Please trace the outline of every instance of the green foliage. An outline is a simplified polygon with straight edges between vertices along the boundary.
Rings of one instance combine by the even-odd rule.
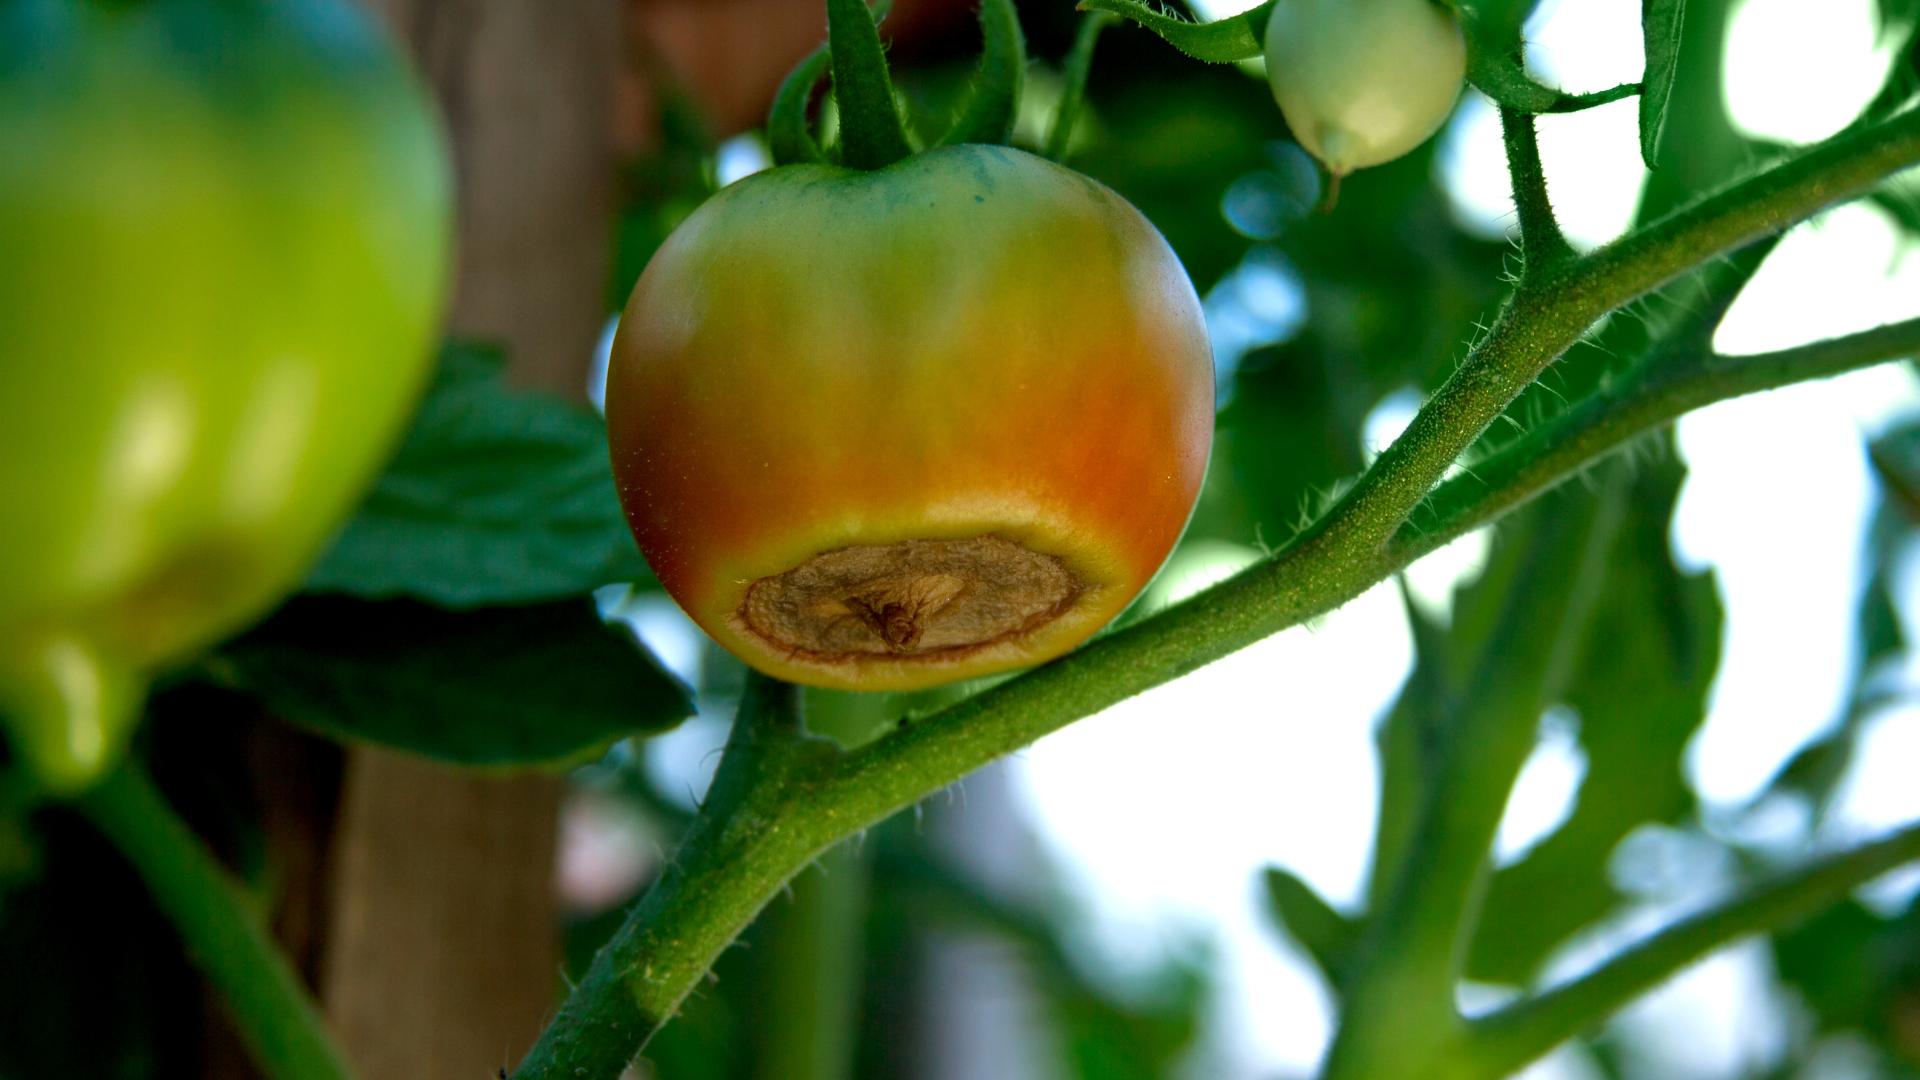
[[[1349,179],[1333,212],[1310,212],[1321,192],[1262,83],[1229,66],[1198,67],[1151,35],[1106,35],[1083,99],[1088,140],[1073,162],[1141,207],[1174,245],[1202,296],[1239,273],[1271,269],[1302,287],[1303,325],[1246,353],[1225,380],[1213,468],[1189,537],[1277,548],[1314,572],[1284,577],[1191,601],[1158,640],[1125,629],[1024,680],[907,700],[808,695],[813,740],[789,729],[741,738],[725,757],[738,768],[695,815],[651,788],[631,744],[607,758],[620,790],[667,833],[691,833],[672,865],[699,880],[642,903],[633,925],[713,938],[714,970],[644,1051],[660,1080],[756,1080],[785,1058],[768,1041],[853,1042],[852,1080],[908,1080],[924,1024],[948,988],[928,985],[930,941],[986,941],[1007,954],[1053,1038],[1061,1074],[1085,1080],[1148,1080],[1187,1071],[1210,986],[1203,952],[1127,986],[1088,965],[1070,902],[1003,897],[945,859],[919,817],[884,815],[1118,695],[1204,661],[1199,639],[1228,623],[1267,632],[1343,601],[1331,578],[1364,588],[1395,568],[1395,545],[1437,521],[1434,498],[1401,532],[1329,541],[1311,525],[1370,463],[1361,438],[1369,413],[1396,391],[1431,400],[1488,341],[1518,287],[1512,245],[1469,236],[1434,182],[1433,146]],[[1666,432],[1654,430],[1606,463],[1582,456],[1576,484],[1502,524],[1486,568],[1442,616],[1408,604],[1417,663],[1378,735],[1382,772],[1379,830],[1366,911],[1346,915],[1279,867],[1262,879],[1274,921],[1312,955],[1356,1029],[1391,1056],[1442,1030],[1462,1041],[1369,1073],[1340,1056],[1335,1075],[1497,1076],[1580,1030],[1726,936],[1670,945],[1617,989],[1542,996],[1475,1026],[1452,1016],[1454,975],[1528,987],[1552,952],[1621,909],[1606,866],[1622,838],[1648,823],[1705,834],[1679,768],[1717,667],[1722,618],[1712,579],[1676,567],[1667,540],[1684,472]],[[599,418],[566,402],[505,388],[497,353],[455,344],[394,463],[300,595],[159,699],[160,726],[256,706],[323,734],[492,769],[577,763],[624,736],[662,731],[692,711],[689,697],[622,628],[604,624],[588,594],[601,586],[650,580],[620,519]],[[124,868],[69,816],[0,800],[0,1076],[170,1077],[197,1052],[203,998],[171,935]],[[1580,108],[1641,90],[1642,151],[1654,171],[1640,215],[1644,225],[1763,167],[1775,152],[1732,131],[1720,92],[1729,0],[1647,0],[1645,84],[1574,97],[1528,79],[1518,49],[1532,0],[1463,0],[1477,84],[1501,103],[1535,112]],[[1458,483],[1561,417],[1706,354],[1714,321],[1768,252],[1763,241],[1698,274],[1633,282],[1632,304],[1566,350],[1475,444]],[[1914,1054],[1912,1018],[1920,1007],[1920,922],[1847,901],[1791,926],[1891,863],[1874,863],[1782,914],[1723,928],[1770,934],[1781,978],[1802,996],[1819,1032],[1860,1031],[1889,1063]],[[1904,427],[1872,447],[1888,499],[1874,526],[1860,620],[1864,656],[1846,716],[1774,781],[1772,796],[1827,804],[1908,647],[1894,605],[1895,572],[1920,520],[1920,427]],[[683,93],[662,85],[666,127],[653,155],[627,166],[611,294],[617,306],[665,234],[713,188],[712,137]],[[1501,801],[1549,703],[1575,714],[1588,771],[1571,818],[1512,866],[1488,865]],[[866,101],[924,144],[946,129],[1005,128],[991,93],[964,105],[970,60],[896,58],[902,91]],[[778,889],[821,851],[861,826],[862,909],[839,902],[861,941],[829,950],[820,922],[795,919]],[[1128,0],[1092,0],[1210,61],[1257,56],[1267,8],[1201,27]],[[855,969],[860,1013],[849,1030],[794,1032],[793,1011],[797,966],[831,960]],[[835,57],[820,52],[790,79],[768,129],[777,161],[825,159],[806,125],[815,84]],[[274,874],[249,808],[196,817],[193,825],[259,886]],[[1880,0],[1884,23],[1907,51],[1872,114],[1890,116],[1916,85],[1911,36],[1920,0]],[[628,919],[619,909],[569,927],[568,977],[585,984],[592,956]],[[1061,4],[1025,16],[1040,65],[1065,61],[1072,14]],[[739,665],[716,655],[698,696],[708,712],[740,696]],[[1379,1005],[1378,987],[1437,955],[1462,965],[1412,972],[1433,994]],[[1020,31],[997,2],[981,18],[1003,49],[982,67],[1002,71]],[[647,1009],[698,982],[703,957],[682,950],[686,986],[648,986]],[[1265,219],[1228,213],[1230,191],[1274,195]],[[1909,189],[1888,182],[1873,195],[1915,229]],[[747,839],[704,865],[701,828]],[[729,936],[768,895],[778,907],[728,950]],[[876,44],[850,88],[887,67]],[[1448,861],[1450,877],[1406,870],[1421,859]],[[617,974],[606,999],[642,1000]],[[1782,856],[1750,851],[1748,871]],[[1692,258],[1732,251],[1718,238]]]
[[[1920,989],[1920,909],[1912,909],[1897,918],[1883,918],[1851,899],[1808,922],[1774,937],[1773,950],[1781,979],[1799,990],[1822,1030],[1872,1030],[1884,1036],[1889,1026],[1888,1010],[1904,996],[1897,991]]]
[[[295,598],[257,629],[223,647],[211,669],[218,680],[256,696],[277,715],[343,740],[382,744],[463,765],[496,767],[577,763],[596,756],[619,737],[671,728],[693,712],[684,690],[625,629],[602,622],[590,598],[455,613],[408,599],[373,602],[323,595]]]
[[[1330,906],[1301,879],[1280,867],[1268,867],[1264,874],[1269,907],[1276,922],[1307,951],[1330,986],[1337,990],[1345,980],[1360,933],[1360,924]]]
[[[609,468],[604,424],[596,414],[546,395],[507,390],[500,355],[482,347],[451,345],[445,352],[438,378],[393,463],[298,596],[252,631],[223,647],[204,673],[214,681],[256,696],[278,715],[345,740],[378,743],[465,765],[496,767],[560,764],[579,760],[630,734],[665,730],[692,713],[687,694],[625,629],[604,624],[587,592],[612,582],[652,580],[620,515]]]
[[[438,376],[390,467],[305,584],[308,591],[346,594],[365,599],[411,597],[454,609],[550,601],[613,583],[652,580],[615,499],[603,421],[593,412],[541,393],[510,391],[502,381],[503,357],[495,350],[457,342],[445,348]]]
[[[1639,112],[1640,147],[1643,160],[1649,169],[1656,168],[1680,57],[1680,40],[1687,0],[1643,0],[1642,9],[1645,61]]]
[[[1266,26],[1273,4],[1272,0],[1239,14],[1208,23],[1197,23],[1167,14],[1137,0],[1081,0],[1080,10],[1108,12],[1125,17],[1156,33],[1189,57],[1212,63],[1223,63],[1251,59],[1263,54]]]
[[[1707,694],[1718,665],[1722,615],[1711,575],[1686,575],[1674,566],[1668,546],[1672,510],[1684,472],[1670,449],[1661,448],[1642,466],[1632,489],[1626,524],[1610,555],[1606,585],[1580,664],[1563,697],[1580,718],[1580,738],[1589,763],[1574,815],[1521,861],[1493,876],[1467,970],[1468,978],[1520,986],[1530,983],[1550,951],[1577,930],[1611,913],[1621,900],[1607,880],[1607,858],[1625,835],[1646,822],[1678,823],[1694,809],[1680,766],[1684,747],[1705,716]]]

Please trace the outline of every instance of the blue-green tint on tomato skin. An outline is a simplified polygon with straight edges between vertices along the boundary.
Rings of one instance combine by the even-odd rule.
[[[0,704],[16,745],[52,787],[79,787],[113,760],[149,672],[201,649],[253,621],[292,588],[385,459],[425,379],[448,272],[451,183],[443,137],[425,97],[370,17],[343,0],[144,0],[126,5],[57,0],[0,0]]]
[[[1212,361],[1197,298],[1173,251],[1140,213],[1097,182],[1016,149],[968,144],[928,152],[867,173],[808,163],[764,172],[721,191],[669,237],[637,284],[615,343],[607,396],[614,467],[630,522],[660,581],[714,638],[762,670],[790,680],[855,689],[907,689],[1039,662],[1067,649],[1110,619],[1153,573],[1184,526],[1203,473],[1212,433]],[[744,630],[750,586],[828,553],[919,542],[961,544],[989,535],[1060,562],[1085,589],[1047,620],[924,653],[798,650]],[[807,608],[835,619],[833,602]]]

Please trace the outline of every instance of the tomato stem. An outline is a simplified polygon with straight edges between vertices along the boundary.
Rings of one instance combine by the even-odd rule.
[[[77,807],[119,848],[180,934],[186,949],[224,1000],[256,1063],[271,1080],[353,1080],[353,1073],[291,965],[256,916],[244,892],[135,764],[128,761],[80,799]]]
[[[1573,258],[1574,252],[1557,223],[1548,193],[1545,174],[1538,148],[1536,127],[1533,115],[1503,106],[1500,113],[1513,195],[1520,226],[1524,276],[1540,274]]]
[[[872,171],[908,157],[912,151],[896,107],[884,52],[871,11],[862,0],[826,0],[835,98],[839,112],[841,163],[851,168]]]

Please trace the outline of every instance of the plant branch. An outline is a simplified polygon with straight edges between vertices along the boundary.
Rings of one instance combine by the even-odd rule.
[[[1519,221],[1524,262],[1523,277],[1534,276],[1573,258],[1574,253],[1556,221],[1547,189],[1544,169],[1540,157],[1533,115],[1503,106],[1500,113],[1512,190]]]
[[[1763,236],[1782,231],[1831,206],[1865,194],[1887,176],[1920,161],[1920,109],[1913,109],[1879,124],[1844,133],[1749,178],[1681,208],[1570,265],[1555,291],[1578,301],[1596,317],[1662,286],[1708,258],[1733,250]]]
[[[1401,530],[1391,546],[1391,561],[1404,565],[1511,511],[1635,439],[1695,409],[1751,393],[1838,374],[1920,354],[1920,319],[1912,319],[1849,335],[1764,354],[1730,356],[1705,352],[1683,360],[1657,353],[1620,380],[1602,388],[1439,487],[1425,506]]]
[[[1322,1076],[1331,1080],[1355,1080],[1444,1073],[1457,1054],[1465,1027],[1452,1001],[1477,920],[1494,841],[1514,784],[1536,741],[1541,714],[1558,696],[1584,637],[1624,508],[1624,472],[1618,472],[1596,497],[1582,494],[1527,517],[1508,557],[1517,565],[1501,591],[1499,620],[1478,653],[1471,679],[1459,699],[1461,710],[1439,733],[1437,768],[1423,789],[1413,835],[1401,848],[1382,907],[1369,918],[1349,977],[1347,1007]]]
[[[188,952],[223,999],[256,1064],[273,1080],[352,1080],[354,1074],[294,970],[259,921],[242,890],[135,764],[127,762],[79,799],[77,807],[119,850],[137,871],[157,905],[171,920]]]
[[[1880,840],[1802,868],[1717,909],[1682,920],[1576,980],[1472,1022],[1470,1039],[1477,1045],[1476,1055],[1488,1065],[1487,1075],[1507,1075],[1709,953],[1745,935],[1786,926],[1828,907],[1857,887],[1900,865],[1920,858],[1920,826],[1913,826]]]
[[[514,1073],[517,1080],[568,1080],[617,1077],[653,1033],[670,1018],[718,957],[767,902],[824,847],[819,830],[794,826],[808,816],[809,790],[840,752],[830,741],[806,736],[798,718],[798,688],[756,674],[751,677],[721,761],[697,818],[672,859],[611,941],[597,953],[588,972]]]
[[[1494,326],[1401,436],[1337,504],[1272,558],[1174,607],[848,753],[798,734],[773,739],[748,735],[756,726],[738,724],[708,802],[681,852],[589,972],[520,1071],[524,1080],[611,1080],[706,971],[708,963],[786,881],[827,846],[1051,732],[1345,603],[1404,566],[1416,552],[1392,539],[1458,458],[1534,378],[1609,310],[1658,288],[1688,269],[1867,190],[1882,177],[1920,160],[1920,109],[1885,123],[1839,137],[1677,212],[1618,242],[1524,280]]]

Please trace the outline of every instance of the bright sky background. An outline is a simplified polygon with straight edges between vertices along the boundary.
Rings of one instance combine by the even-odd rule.
[[[1410,645],[1398,595],[1383,585],[1312,627],[1293,630],[1047,738],[1017,758],[1018,788],[1042,839],[1091,915],[1084,944],[1123,968],[1145,964],[1196,937],[1213,940],[1222,990],[1191,1074],[1209,1080],[1257,1080],[1310,1073],[1324,1050],[1331,1018],[1325,987],[1265,920],[1256,874],[1271,863],[1292,869],[1335,904],[1353,910],[1363,893],[1379,784],[1371,731],[1410,666]],[[1865,524],[1875,499],[1861,438],[1920,404],[1920,388],[1901,368],[1883,368],[1719,405],[1682,420],[1678,439],[1691,468],[1673,533],[1682,564],[1716,570],[1730,621],[1708,721],[1688,756],[1689,778],[1715,814],[1732,819],[1793,752],[1834,721],[1854,663],[1853,621]],[[1729,108],[1748,133],[1788,142],[1817,140],[1847,124],[1877,87],[1891,57],[1878,48],[1873,0],[1749,0],[1734,20],[1728,72]],[[1763,351],[1920,313],[1920,262],[1877,210],[1845,206],[1792,233],[1736,306],[1717,342],[1727,352]],[[1678,1079],[1732,1077],[1778,1057],[1791,1020],[1757,944],[1717,953],[1620,1019],[1650,1050],[1649,1069]],[[1542,150],[1557,211],[1576,244],[1596,247],[1628,226],[1643,178],[1631,100],[1583,113],[1542,118]],[[1577,92],[1640,77],[1639,0],[1547,0],[1529,27],[1529,61],[1542,78]],[[1919,817],[1920,706],[1877,716],[1841,800],[1836,843]],[[1694,902],[1720,879],[1700,872],[1699,841],[1653,829],[1623,845],[1613,869],[1647,899],[1641,910],[1561,958],[1568,971]],[[1496,119],[1490,105],[1471,91],[1443,138],[1439,169],[1461,222],[1485,236],[1505,236],[1513,220]],[[1511,861],[1571,813],[1585,765],[1571,718],[1550,716],[1501,829],[1499,857]],[[1285,271],[1250,266],[1207,298],[1217,337],[1246,343],[1299,326],[1305,303]],[[726,720],[712,715],[652,744],[651,765],[693,787],[712,766]],[[1474,536],[1422,562],[1411,575],[1418,603],[1443,610],[1451,583],[1478,566],[1485,538]],[[695,663],[687,622],[668,604],[636,612],[644,636],[679,667]],[[1217,544],[1171,586],[1198,588],[1254,556],[1253,549]],[[1420,403],[1404,391],[1382,402],[1367,427],[1370,450],[1390,442]],[[765,166],[764,146],[738,139],[724,147],[719,171],[729,181]],[[1804,811],[1768,805],[1742,824],[1792,837],[1805,831]],[[1565,1051],[1533,1070],[1532,1079],[1596,1077],[1592,1065]],[[1920,555],[1899,582],[1909,626],[1920,612]],[[1895,904],[1920,883],[1912,873],[1871,895]],[[1252,6],[1252,0],[1194,0],[1214,18]],[[1829,1052],[1845,1076],[1847,1046]]]

